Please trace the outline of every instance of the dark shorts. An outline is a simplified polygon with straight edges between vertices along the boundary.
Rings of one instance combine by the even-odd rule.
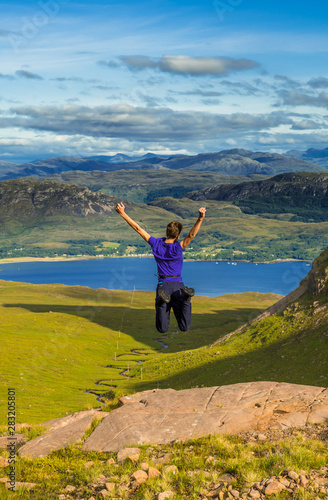
[[[191,297],[185,298],[185,294],[179,289],[184,286],[183,282],[175,281],[168,281],[157,285],[155,302],[156,312],[156,328],[160,333],[164,333],[168,330],[170,322],[170,312],[172,308],[180,330],[183,331],[187,331],[190,329],[191,321]],[[171,297],[170,303],[166,303],[158,300],[158,293],[161,289],[166,291]]]

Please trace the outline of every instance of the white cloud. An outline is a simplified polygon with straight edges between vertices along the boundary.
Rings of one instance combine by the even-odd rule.
[[[255,68],[260,66],[257,62],[247,59],[235,59],[228,57],[194,57],[183,55],[174,56],[172,55],[164,55],[158,60],[142,55],[134,55],[130,56],[121,56],[120,59],[129,69],[135,71],[147,69],[158,69],[163,72],[184,75],[191,75],[195,76],[208,75],[222,76],[235,71],[241,71]]]

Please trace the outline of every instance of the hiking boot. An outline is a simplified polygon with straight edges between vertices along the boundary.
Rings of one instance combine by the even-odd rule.
[[[181,287],[180,290],[184,293],[186,297],[193,297],[195,293],[195,290],[192,288],[187,287],[185,286],[186,287]]]
[[[160,290],[158,293],[158,299],[163,302],[168,303],[171,301],[171,296],[164,290]]]

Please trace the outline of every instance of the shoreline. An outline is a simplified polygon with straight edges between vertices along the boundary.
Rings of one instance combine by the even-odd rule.
[[[99,257],[95,256],[69,257],[20,257],[8,258],[0,259],[0,264],[22,263],[29,262],[57,262],[70,261],[93,260],[120,258],[153,258],[153,255],[129,255],[122,256],[113,256]],[[183,262],[227,262],[231,263],[233,262],[238,263],[267,264],[273,264],[287,262],[307,262],[312,263],[312,260],[300,259],[280,259],[269,261],[261,261],[255,262],[247,260],[237,260],[203,259],[189,259],[185,258]]]

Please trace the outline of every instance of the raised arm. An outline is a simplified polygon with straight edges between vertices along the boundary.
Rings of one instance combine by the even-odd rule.
[[[149,241],[150,235],[143,229],[132,219],[125,213],[125,207],[123,203],[121,202],[116,205],[116,210],[123,219],[125,219],[128,224],[147,242]]]
[[[202,206],[199,210],[199,215],[197,220],[193,227],[188,234],[182,241],[181,244],[182,248],[186,248],[192,240],[197,234],[204,218],[205,216],[206,208]]]

